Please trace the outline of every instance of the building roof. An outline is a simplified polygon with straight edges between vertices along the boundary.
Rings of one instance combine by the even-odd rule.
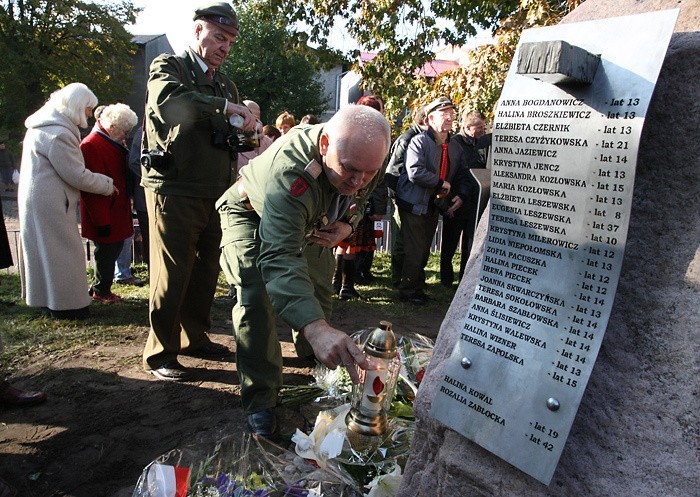
[[[145,45],[161,37],[165,37],[165,34],[156,34],[152,35],[133,35],[132,42],[138,45]]]
[[[414,74],[429,77],[436,77],[443,73],[457,69],[459,65],[458,61],[434,59],[433,61],[426,62],[422,67],[414,72]]]
[[[443,57],[443,53],[439,52],[433,60],[425,63],[422,67],[414,72],[413,74],[428,77],[436,77],[445,72],[454,70],[458,68],[463,55],[461,52],[459,57],[455,58],[451,57]],[[372,52],[360,52],[360,63],[368,62],[374,59],[377,54]],[[444,55],[448,55],[446,52]]]

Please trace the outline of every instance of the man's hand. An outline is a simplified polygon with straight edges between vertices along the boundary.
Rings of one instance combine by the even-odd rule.
[[[235,104],[231,102],[228,102],[226,109],[227,118],[234,114],[237,114],[244,118],[244,122],[243,129],[249,131],[255,130],[257,123],[255,116],[251,112],[245,105]]]
[[[345,239],[352,234],[352,226],[345,222],[337,221],[314,231],[306,237],[309,242],[320,246],[329,248],[337,246],[339,242]]]
[[[450,218],[454,216],[455,211],[460,208],[463,204],[462,200],[459,196],[455,196],[452,200],[452,204],[450,208],[446,211],[446,213]]]
[[[445,181],[444,181],[437,195],[440,198],[448,195],[451,189],[451,186],[449,182]]]
[[[304,335],[312,347],[316,358],[329,369],[334,370],[339,366],[345,366],[354,384],[360,383],[357,368],[366,369],[367,361],[362,351],[347,334],[330,326],[325,320],[316,320],[304,327]]]

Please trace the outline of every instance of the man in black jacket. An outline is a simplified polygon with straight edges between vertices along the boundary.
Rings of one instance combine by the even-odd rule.
[[[478,186],[473,176],[469,173],[465,178],[467,185],[468,197],[461,206],[457,209],[443,213],[443,220],[442,241],[440,259],[440,278],[442,286],[451,287],[454,280],[454,272],[452,262],[460,237],[462,236],[459,279],[461,279],[467,261],[469,257],[473,240],[478,209]],[[483,135],[485,124],[485,117],[481,112],[465,109],[462,119],[462,130],[453,137],[453,142],[458,142],[462,147],[463,158],[467,169],[485,168],[486,164],[478,149],[478,141]]]

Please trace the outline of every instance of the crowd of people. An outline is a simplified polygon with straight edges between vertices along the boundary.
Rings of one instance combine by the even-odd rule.
[[[92,301],[111,305],[122,299],[112,291],[113,282],[142,285],[130,272],[130,257],[136,216],[149,268],[149,331],[142,357],[143,369],[161,381],[187,381],[193,373],[178,360],[181,355],[217,360],[232,355],[232,350],[209,339],[210,312],[221,270],[231,286],[233,331],[242,402],[251,431],[273,438],[277,432],[275,407],[282,380],[282,359],[275,318],[279,316],[292,328],[298,356],[316,360],[330,368],[346,367],[355,383],[367,360],[347,334],[331,325],[333,294],[344,300],[362,297],[355,288],[355,280],[371,281],[372,256],[375,250],[375,224],[393,210],[392,280],[401,300],[418,306],[427,303],[425,268],[440,214],[444,220],[441,284],[453,286],[452,259],[461,236],[463,264],[468,254],[478,213],[474,198],[479,187],[469,170],[487,165],[480,139],[484,130],[484,115],[465,110],[459,132],[454,134],[456,106],[444,96],[414,110],[415,124],[393,143],[382,100],[367,94],[354,105],[343,107],[325,123],[310,113],[298,122],[286,111],[271,125],[263,126],[259,104],[241,99],[236,86],[220,69],[240,31],[238,16],[229,2],[212,2],[195,9],[191,46],[181,55],[161,54],[150,65],[144,121],[139,128],[135,112],[119,102],[99,108],[95,94],[82,83],[72,83],[54,92],[45,105],[26,120],[18,198],[22,255],[21,274],[27,305],[41,308],[54,319],[85,319]],[[76,215],[79,203],[81,236],[94,242],[94,277],[87,285],[85,255]],[[82,141],[80,132],[94,112],[97,121]]]

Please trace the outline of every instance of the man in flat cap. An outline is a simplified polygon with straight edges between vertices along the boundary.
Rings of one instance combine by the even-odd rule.
[[[461,147],[450,142],[451,131],[454,117],[454,105],[448,97],[441,97],[426,105],[425,110],[428,120],[428,129],[412,138],[405,152],[405,166],[398,179],[395,201],[400,219],[400,242],[403,247],[403,262],[400,266],[401,275],[392,275],[392,279],[399,280],[399,300],[418,305],[426,304],[429,298],[425,292],[425,271],[440,212],[449,215],[460,207],[467,193],[464,178],[466,171],[463,161]]]
[[[193,38],[189,48],[181,55],[163,54],[152,61],[148,82],[142,149],[142,184],[145,188],[150,230],[150,332],[143,353],[143,368],[161,380],[181,381],[189,378],[188,370],[178,362],[178,354],[217,359],[230,354],[226,347],[211,341],[207,334],[211,326],[210,311],[218,279],[221,229],[215,202],[236,179],[237,156],[228,139],[230,135],[229,118],[233,115],[242,116],[244,129],[253,129],[256,122],[250,111],[240,103],[236,85],[217,70],[225,60],[239,32],[238,18],[231,4],[226,2],[213,2],[200,6],[194,13]]]

